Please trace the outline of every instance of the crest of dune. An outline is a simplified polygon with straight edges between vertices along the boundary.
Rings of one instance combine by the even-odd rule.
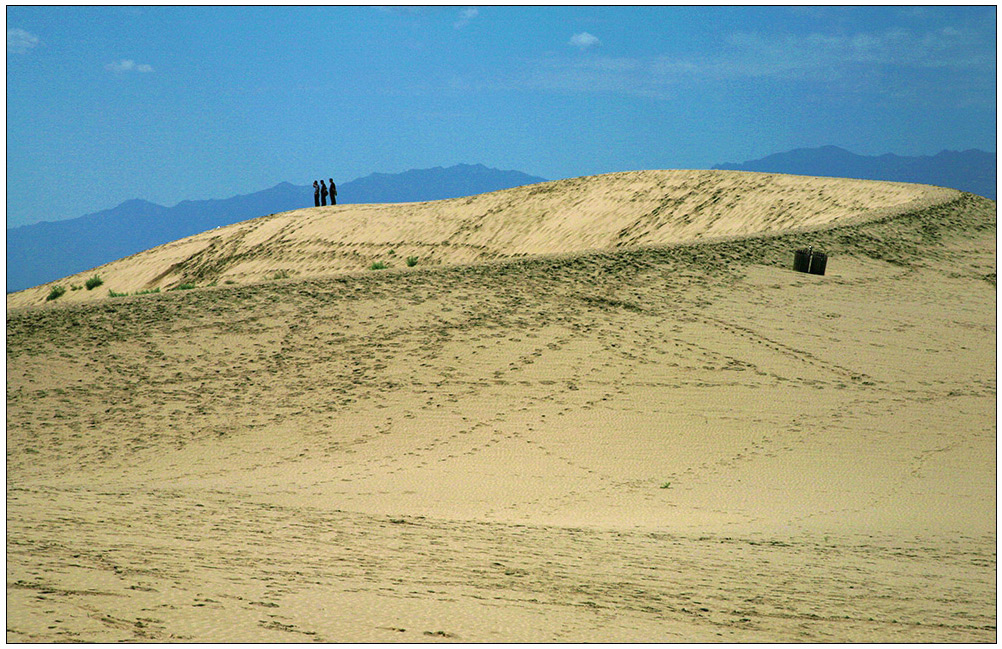
[[[99,290],[67,292],[58,303],[106,299],[110,290],[120,294],[171,288],[181,285],[244,284],[285,277],[301,279],[364,271],[379,261],[391,268],[406,268],[406,258],[414,258],[416,270],[434,266],[477,263],[515,257],[666,245],[822,227],[901,212],[954,198],[958,191],[915,184],[726,171],[657,170],[615,173],[553,181],[468,197],[419,203],[352,204],[296,210],[261,217],[206,232],[157,247],[94,269],[7,296],[7,308],[44,304],[54,285],[81,285],[97,273],[105,283]]]

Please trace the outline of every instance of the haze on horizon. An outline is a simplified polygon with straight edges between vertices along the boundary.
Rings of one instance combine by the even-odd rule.
[[[932,155],[944,149],[996,149],[996,7],[284,7],[7,7],[7,227],[75,217],[137,197],[164,205],[251,192],[285,181],[304,185],[321,176],[344,182],[369,174],[474,162],[554,179],[626,170],[673,168],[703,169],[796,148],[833,144],[863,155]]]

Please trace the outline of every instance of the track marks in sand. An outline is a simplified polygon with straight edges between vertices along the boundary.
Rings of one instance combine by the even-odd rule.
[[[59,636],[59,626],[29,635],[17,630],[29,617],[9,617],[8,639],[149,640],[221,639],[371,641],[390,631],[406,639],[440,631],[467,641],[486,641],[513,621],[503,611],[548,611],[545,617],[514,638],[584,641],[612,617],[635,630],[626,637],[638,639],[674,634],[691,639],[753,641],[774,637],[796,640],[992,638],[995,629],[991,609],[978,604],[993,601],[994,584],[988,573],[976,579],[969,565],[995,561],[977,538],[958,537],[935,545],[895,538],[692,536],[633,530],[611,530],[447,520],[414,516],[390,517],[261,503],[231,494],[170,495],[154,492],[108,493],[75,490],[58,493],[65,511],[102,510],[113,504],[123,526],[147,532],[159,542],[142,544],[119,536],[99,519],[81,522],[78,539],[46,546],[9,546],[8,594],[39,592],[47,598],[16,599],[17,611],[40,616],[43,609],[84,618],[71,624],[74,636]],[[56,525],[36,504],[53,495],[22,490],[15,516],[26,530]],[[21,587],[25,552],[51,571],[48,588]],[[99,597],[74,585],[83,581],[107,583]],[[449,621],[427,618],[429,607],[455,612]],[[160,568],[156,574],[138,574],[135,570],[153,563]],[[94,562],[91,547],[100,547],[104,562]],[[76,554],[76,573],[62,568]],[[616,627],[611,637],[623,637],[626,628]],[[971,575],[958,583],[956,574]]]
[[[863,256],[835,256],[825,279],[795,275],[782,263],[749,265],[788,244],[763,241],[697,249],[648,250],[325,280],[295,280],[8,316],[8,638],[12,640],[369,641],[456,639],[463,641],[990,641],[994,639],[994,528],[988,504],[994,492],[994,372],[979,352],[991,344],[994,288],[980,278],[993,260],[985,253],[957,272],[943,250],[901,266]],[[897,238],[865,242],[886,257]],[[965,246],[993,250],[991,241],[971,240]],[[851,379],[859,368],[875,385]]]
[[[354,442],[374,445],[368,460],[330,481],[351,482],[449,463],[486,452],[498,445],[520,440],[542,453],[550,454],[541,440],[531,438],[534,430],[545,430],[545,415],[531,414],[541,407],[549,407],[551,416],[561,416],[571,409],[565,397],[581,390],[577,385],[586,383],[583,370],[591,359],[563,353],[564,348],[575,336],[561,327],[549,327],[535,332],[503,336],[471,330],[469,341],[440,347],[438,368],[433,374],[442,378],[425,387],[413,386],[401,402],[403,417],[387,418],[371,425],[372,432],[354,438]],[[550,366],[554,363],[571,363],[561,382],[523,376],[533,366]],[[531,395],[515,399],[507,395],[510,385],[538,386]],[[591,470],[565,457],[564,463],[586,472]],[[527,349],[519,355],[508,353],[512,346]],[[614,387],[603,394],[610,398],[618,388]],[[585,408],[594,407],[596,399],[584,404]]]
[[[874,385],[874,380],[863,372],[847,368],[832,362],[821,359],[808,352],[768,338],[748,327],[707,315],[702,314],[691,316],[713,326],[718,327],[731,334],[745,338],[757,344],[762,345],[775,352],[797,360],[803,363],[816,366],[828,372],[834,373],[863,385]]]

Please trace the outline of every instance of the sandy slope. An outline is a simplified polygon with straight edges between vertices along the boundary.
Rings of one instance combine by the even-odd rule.
[[[8,296],[7,308],[44,304],[54,285],[68,289],[58,303],[104,299],[111,290],[119,294],[189,285],[253,283],[285,277],[300,278],[366,270],[374,261],[405,269],[407,257],[416,257],[421,267],[486,261],[510,257],[663,244],[821,225],[877,212],[897,211],[956,195],[955,191],[912,184],[723,171],[643,171],[610,174],[542,183],[470,197],[424,203],[338,206],[304,209],[258,218],[166,244],[95,269]],[[105,283],[92,291],[84,289],[85,282],[97,274]]]
[[[995,203],[971,195],[891,185],[911,207],[827,229],[699,244],[616,250],[611,238],[600,252],[210,288],[7,313],[7,640],[316,641],[992,641],[996,640]],[[793,249],[811,243],[832,253],[824,278],[789,271]]]

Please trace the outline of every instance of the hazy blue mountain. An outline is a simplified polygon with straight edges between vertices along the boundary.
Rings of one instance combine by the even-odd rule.
[[[717,169],[839,177],[920,183],[952,188],[973,193],[996,200],[997,188],[997,165],[996,154],[973,149],[964,151],[943,151],[933,156],[906,157],[889,154],[878,156],[861,156],[835,146],[825,146],[818,148],[803,148],[742,163],[725,163],[712,167]]]
[[[312,178],[308,184],[300,186],[285,182],[260,192],[223,199],[184,201],[170,208],[137,199],[127,201],[114,208],[63,221],[44,222],[7,230],[7,292],[17,291],[98,266],[162,244],[214,228],[273,213],[313,206]],[[517,171],[502,171],[479,165],[458,165],[451,167],[409,171],[397,174],[375,174],[338,185],[338,203],[406,202],[444,199],[476,194],[545,181]]]
[[[458,165],[448,168],[438,167],[420,170],[412,170],[397,174],[375,173],[343,185],[338,185],[338,202],[359,203],[398,202],[413,202],[475,195],[522,185],[544,182],[543,178],[530,176],[518,171],[502,171],[478,165]]]

